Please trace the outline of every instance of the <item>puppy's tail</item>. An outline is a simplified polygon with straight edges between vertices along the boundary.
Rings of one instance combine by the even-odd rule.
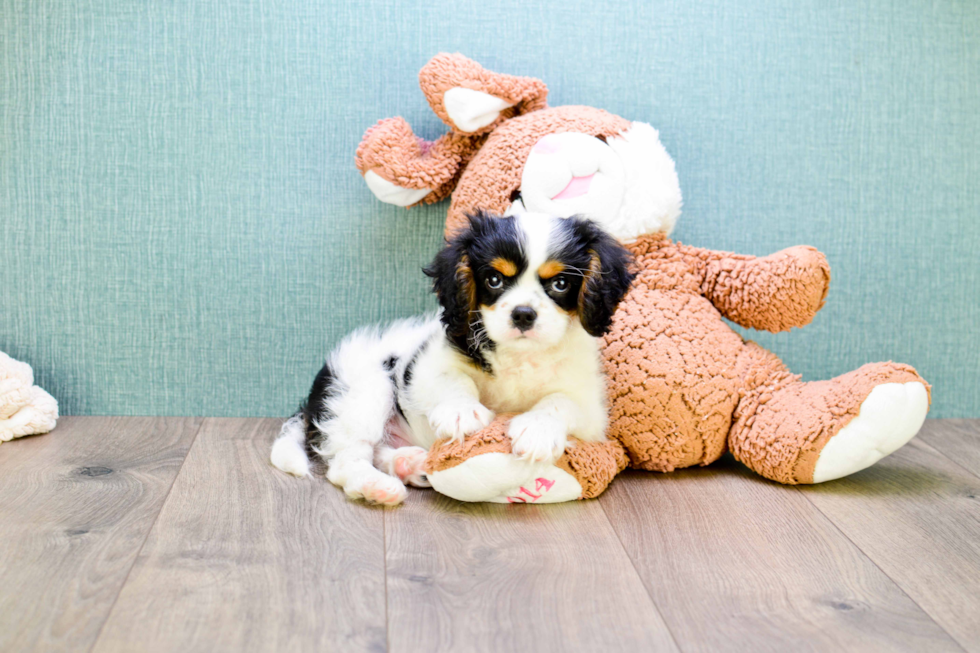
[[[298,476],[310,476],[310,462],[306,448],[307,419],[301,410],[295,414],[283,424],[279,435],[272,446],[271,457],[272,464],[281,471]]]

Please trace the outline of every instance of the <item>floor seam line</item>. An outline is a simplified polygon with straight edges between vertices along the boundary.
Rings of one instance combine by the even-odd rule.
[[[156,525],[163,510],[171,495],[177,480],[206,422],[211,418],[204,417],[196,430],[170,486],[160,505],[159,509],[148,529],[133,561],[129,568],[123,581],[120,585],[118,591],[94,640],[92,646],[88,649],[89,653],[96,649],[106,626],[125,587],[128,583],[132,572],[136,565],[149,537]]]
[[[627,551],[620,535],[612,523],[601,499],[596,499],[608,524],[613,532],[624,554],[629,561],[634,573],[661,619],[677,650],[682,652],[685,650],[680,645],[662,610],[650,592],[638,570],[634,561]]]

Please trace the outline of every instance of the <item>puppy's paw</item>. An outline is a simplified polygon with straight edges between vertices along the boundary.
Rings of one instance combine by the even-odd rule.
[[[558,459],[564,452],[567,444],[567,427],[563,421],[544,412],[538,411],[530,411],[514,418],[510,421],[508,433],[512,443],[513,453],[521,459],[533,462],[546,462],[551,463]]]
[[[495,414],[480,403],[474,401],[465,403],[455,402],[446,402],[435,407],[428,415],[429,422],[434,431],[437,438],[450,438],[454,440],[461,440],[466,436],[486,427],[493,421]]]
[[[415,446],[406,446],[393,450],[389,464],[389,473],[395,475],[404,483],[417,487],[431,487],[423,470],[424,465],[428,452],[424,448]]]
[[[376,470],[371,470],[376,473],[359,474],[349,480],[344,484],[343,488],[348,497],[355,499],[361,498],[370,503],[393,506],[402,503],[407,496],[407,491],[405,486],[399,479]]]

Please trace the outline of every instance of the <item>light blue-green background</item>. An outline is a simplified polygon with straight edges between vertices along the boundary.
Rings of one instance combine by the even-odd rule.
[[[869,361],[893,359],[914,364],[934,386],[932,417],[980,416],[980,3],[970,0],[740,1],[598,3],[591,1],[468,0],[442,3],[308,0],[0,0],[0,349],[35,366],[37,380],[59,399],[65,414],[285,415],[297,404],[329,347],[355,325],[407,315],[435,306],[419,269],[438,249],[446,203],[408,212],[375,202],[353,166],[353,153],[364,129],[380,118],[401,114],[430,139],[443,131],[417,87],[417,70],[438,51],[461,51],[495,70],[540,77],[550,85],[552,104],[589,104],[656,125],[677,163],[686,207],[675,236],[693,244],[760,255],[800,242],[820,247],[832,263],[833,279],[826,309],[803,331],[757,338],[808,379],[830,377]]]

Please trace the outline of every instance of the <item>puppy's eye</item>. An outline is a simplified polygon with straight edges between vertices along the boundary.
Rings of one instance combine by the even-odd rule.
[[[501,274],[494,273],[487,277],[485,282],[487,287],[490,289],[500,289],[503,285],[503,278]]]
[[[566,278],[562,276],[557,276],[551,283],[551,287],[553,291],[558,293],[562,293],[568,290],[569,286],[569,282]]]

